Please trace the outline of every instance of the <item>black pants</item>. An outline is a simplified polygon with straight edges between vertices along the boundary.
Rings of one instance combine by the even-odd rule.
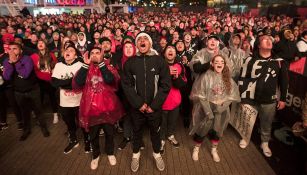
[[[151,114],[144,114],[139,111],[135,110],[132,110],[131,114],[133,130],[133,153],[138,153],[140,149],[142,142],[142,138],[145,124],[149,127],[150,131],[150,135],[153,148],[153,149],[155,153],[159,153],[161,145],[160,133],[161,115],[161,111],[157,111]]]
[[[18,123],[22,122],[21,110],[20,109],[17,104],[14,92],[12,88],[6,88],[0,90],[0,122],[3,123],[7,123],[7,109],[9,108],[9,104],[12,108],[17,120]]]
[[[93,150],[93,157],[94,159],[98,157],[100,155],[99,136],[99,132],[101,128],[102,128],[105,134],[105,151],[107,154],[108,155],[114,155],[114,125],[110,124],[102,124],[98,125],[92,126],[89,128],[90,133],[89,134],[91,143]]]
[[[128,115],[124,116],[123,120],[124,124],[123,128],[124,130],[124,137],[127,138],[131,138],[132,136],[132,125],[131,116],[130,114],[126,114]]]
[[[59,111],[67,127],[67,129],[69,133],[70,139],[73,141],[77,140],[76,132],[78,127],[77,124],[78,120],[79,107],[60,107],[60,109]]]
[[[167,136],[168,137],[172,135],[174,135],[177,122],[177,121],[179,114],[179,107],[176,107],[176,108],[170,111],[162,111],[162,117],[161,130],[160,135],[162,140],[165,140]]]
[[[39,81],[40,91],[41,102],[43,105],[45,94],[47,93],[49,97],[51,106],[52,108],[53,113],[56,113],[58,108],[58,103],[56,92],[56,88],[53,87],[49,82],[42,80]]]
[[[41,110],[39,94],[40,94],[38,86],[32,90],[28,92],[19,92],[15,91],[15,95],[17,103],[20,108],[24,126],[23,130],[26,132],[32,131],[31,130],[31,112],[33,108],[33,110],[41,127],[42,128],[46,128],[46,123],[45,119],[42,114]]]

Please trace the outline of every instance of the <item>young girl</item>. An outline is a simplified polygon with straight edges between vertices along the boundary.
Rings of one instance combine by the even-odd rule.
[[[55,88],[51,86],[51,79],[52,71],[57,61],[57,59],[52,52],[49,51],[44,40],[40,39],[37,44],[38,52],[31,55],[32,60],[34,65],[34,70],[36,75],[39,80],[41,100],[43,103],[44,95],[46,92],[49,96],[53,113],[54,115],[53,123],[56,124],[58,121],[57,107],[56,90]]]
[[[219,141],[223,134],[223,132],[226,128],[228,124],[230,117],[229,106],[233,101],[239,102],[240,98],[238,88],[235,82],[232,80],[230,72],[224,57],[220,55],[216,55],[211,62],[211,69],[205,73],[201,75],[193,85],[190,97],[194,104],[193,108],[192,117],[192,128],[189,135],[193,135],[193,139],[195,143],[193,151],[192,158],[194,161],[198,161],[198,155],[201,144],[204,139],[204,137],[208,135],[211,141],[212,145],[211,153],[215,162],[221,161],[217,152],[217,148]]]
[[[125,148],[127,144],[131,141],[132,133],[132,128],[131,117],[128,112],[128,114],[124,116],[123,120],[124,124],[124,137],[121,143],[119,144],[118,149],[121,150]],[[136,48],[134,44],[128,41],[123,46],[123,55],[121,61],[120,72],[120,76],[123,72],[123,68],[126,61],[134,57],[136,53]],[[118,94],[120,98],[123,103],[124,106],[127,112],[128,110],[129,112],[130,106],[123,92],[123,90],[120,86]]]
[[[77,71],[81,68],[82,64],[77,58],[77,50],[74,45],[70,45],[65,48],[64,55],[64,59],[62,62],[58,62],[55,66],[52,76],[52,85],[55,87],[60,89],[60,113],[64,121],[67,126],[69,134],[69,142],[68,146],[64,149],[64,153],[67,154],[71,152],[73,148],[78,147],[79,144],[77,140],[76,132],[77,128],[76,119],[78,116],[79,107],[82,94],[82,90],[72,90],[72,80]],[[85,146],[85,152],[88,153],[90,152],[90,144],[87,133],[83,130]]]
[[[164,148],[166,137],[170,142],[171,144],[177,148],[179,147],[179,143],[178,142],[175,138],[174,136],[175,130],[176,125],[179,114],[179,106],[181,102],[181,94],[179,88],[181,88],[185,85],[187,80],[186,79],[183,65],[175,61],[176,55],[176,50],[174,46],[167,46],[164,53],[164,57],[169,66],[170,72],[170,74],[172,78],[172,86],[170,91],[163,105],[162,106],[162,119],[160,135],[161,139],[161,145],[160,152],[162,153],[164,152]]]

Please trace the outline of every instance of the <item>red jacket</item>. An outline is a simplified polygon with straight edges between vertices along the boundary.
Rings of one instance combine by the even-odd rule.
[[[46,81],[51,81],[51,78],[53,66],[49,69],[43,70],[40,69],[39,60],[39,55],[36,53],[32,54],[31,57],[33,62],[34,68],[35,73],[38,78],[38,79]],[[54,54],[50,52],[50,57],[51,55],[52,63],[50,64],[55,65],[57,62],[57,60]]]
[[[178,78],[176,78],[172,77],[172,85],[168,95],[163,105],[162,106],[162,110],[172,110],[179,106],[181,103],[181,97],[180,88],[184,86],[186,86],[185,85],[187,81],[185,74],[184,66],[179,63],[175,63],[173,64],[169,64],[169,68],[174,67],[172,68],[177,68],[178,76],[179,74]]]

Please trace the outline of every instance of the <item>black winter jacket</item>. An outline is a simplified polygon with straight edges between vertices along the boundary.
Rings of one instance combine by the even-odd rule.
[[[155,111],[161,110],[161,107],[165,100],[171,87],[171,78],[169,74],[168,66],[164,60],[159,56],[150,54],[152,55],[145,55],[135,56],[134,58],[128,59],[124,66],[124,70],[121,83],[125,94],[129,102],[133,108],[138,109],[145,103],[149,106]]]

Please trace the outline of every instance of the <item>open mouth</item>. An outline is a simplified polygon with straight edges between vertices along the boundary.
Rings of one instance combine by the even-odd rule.
[[[175,54],[172,53],[168,53],[168,56],[171,57]]]
[[[142,44],[139,46],[145,48],[147,46],[144,44]]]
[[[66,54],[66,57],[70,57],[70,54]]]
[[[218,70],[219,69],[223,68],[223,66],[217,66]]]

